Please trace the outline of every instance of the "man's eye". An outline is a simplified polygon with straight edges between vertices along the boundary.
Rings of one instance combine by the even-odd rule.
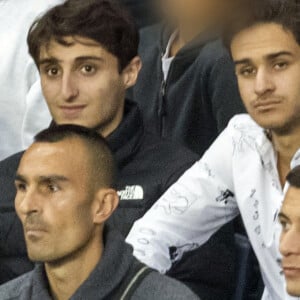
[[[255,69],[253,68],[247,67],[249,68],[244,68],[239,71],[239,74],[245,77],[247,77],[251,76],[255,74]]]
[[[57,185],[53,184],[48,184],[47,188],[51,193],[55,193],[59,191],[59,187]]]
[[[87,74],[94,74],[96,72],[96,68],[94,66],[90,65],[84,65],[81,69],[82,73]]]
[[[287,68],[288,67],[288,63],[286,62],[279,62],[275,64],[274,67],[275,70],[282,70]]]
[[[26,191],[26,184],[22,183],[17,183],[16,186],[17,191],[22,192]]]
[[[59,75],[59,69],[54,67],[52,68],[50,68],[46,70],[47,75],[50,77],[55,77]]]
[[[286,232],[287,231],[289,230],[291,226],[288,222],[281,220],[280,223],[282,227],[282,230]]]

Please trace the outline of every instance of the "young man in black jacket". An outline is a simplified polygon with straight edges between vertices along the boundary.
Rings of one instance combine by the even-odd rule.
[[[199,299],[181,283],[161,275],[138,262],[132,255],[132,248],[126,244],[122,235],[105,225],[118,205],[119,199],[117,192],[114,188],[115,168],[113,155],[104,139],[95,130],[73,125],[63,125],[45,130],[36,136],[35,141],[22,157],[16,176],[15,183],[17,191],[15,202],[16,211],[22,223],[29,257],[33,261],[38,262],[34,270],[0,287],[0,300],[22,299],[27,300],[41,299],[46,300],[56,299],[121,300],[152,300]]]
[[[28,40],[30,52],[40,71],[43,92],[54,120],[53,124],[75,124],[95,129],[105,137],[115,156],[118,167],[118,175],[116,187],[119,192],[120,200],[119,207],[109,221],[126,236],[135,220],[141,217],[178,177],[197,160],[197,155],[176,144],[165,141],[154,135],[148,133],[144,126],[138,107],[135,103],[125,100],[126,89],[134,85],[141,65],[137,52],[138,46],[138,32],[130,19],[123,9],[109,1],[93,1],[69,0],[64,4],[54,8],[34,24],[29,34]],[[7,159],[0,164],[0,269],[6,268],[6,272],[0,274],[2,283],[27,271],[32,267],[28,260],[21,225],[14,211],[14,200],[16,191],[13,183],[16,171],[23,153],[19,153]],[[205,273],[209,264],[216,261],[215,276],[232,278],[234,265],[233,242],[229,234],[216,237],[213,244],[207,246],[199,257],[199,268]],[[221,253],[227,257],[226,263],[221,261]]]
[[[239,1],[231,0],[160,0],[161,12],[165,20],[164,24],[160,24],[146,28],[141,31],[141,39],[139,51],[143,64],[137,83],[129,93],[129,97],[138,103],[143,115],[144,123],[151,132],[160,137],[166,137],[189,148],[196,153],[202,156],[216,138],[226,127],[230,119],[236,114],[245,112],[238,90],[233,61],[219,38],[227,19]],[[203,289],[200,284],[205,276],[200,270],[206,268],[199,268],[195,266],[194,261],[198,262],[197,253],[192,256],[188,256],[188,261],[184,262],[172,269],[173,275],[184,279],[183,270],[190,266],[196,271],[192,277],[185,280],[203,295],[208,289]],[[220,271],[220,280],[221,286],[230,286],[229,280]],[[223,234],[230,228],[223,228],[219,235]],[[238,225],[238,231],[243,230],[242,226]],[[212,282],[214,278],[210,278],[207,282]]]
[[[186,146],[201,156],[207,149],[223,129],[227,126],[228,122],[235,114],[245,112],[238,91],[233,64],[229,55],[218,38],[224,24],[235,4],[235,0],[161,0],[161,4],[166,24],[153,26],[142,30],[140,47],[139,51],[143,64],[137,83],[130,93],[130,97],[139,104],[144,117],[145,124],[153,133],[161,137],[167,137]]]

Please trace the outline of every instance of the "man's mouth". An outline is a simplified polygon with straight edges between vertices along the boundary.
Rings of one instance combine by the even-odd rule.
[[[284,266],[283,269],[283,271],[286,277],[289,278],[299,278],[300,276],[300,267],[288,266]]]
[[[26,236],[29,238],[35,238],[40,237],[47,232],[45,228],[38,226],[25,226],[24,228]]]
[[[65,106],[60,106],[61,111],[62,111],[65,118],[69,119],[73,119],[78,117],[86,107],[86,105],[73,105],[67,106],[69,105],[63,105]]]
[[[257,110],[262,112],[274,109],[275,108],[283,102],[280,100],[259,100],[261,101],[256,101],[254,104],[254,108]]]

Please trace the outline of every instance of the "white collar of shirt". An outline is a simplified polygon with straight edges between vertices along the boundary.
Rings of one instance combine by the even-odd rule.
[[[166,81],[168,76],[171,65],[174,59],[174,56],[170,56],[171,48],[173,43],[177,37],[178,33],[179,32],[174,32],[171,36],[167,45],[166,51],[165,52],[162,58],[162,68],[164,77],[164,81]]]

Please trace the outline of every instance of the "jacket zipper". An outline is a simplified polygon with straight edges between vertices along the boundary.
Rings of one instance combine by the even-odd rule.
[[[161,122],[160,127],[160,136],[163,137],[164,135],[165,120],[166,114],[166,81],[164,80],[162,80],[161,89],[161,105],[159,109],[159,114]]]
[[[164,53],[162,50],[161,55],[161,64],[160,62],[161,70],[161,74],[162,78],[160,94],[161,101],[158,113],[160,120],[160,136],[166,138],[165,129],[167,113],[166,103],[167,99],[167,89],[170,84],[172,71],[174,67],[174,62],[177,58],[175,56],[170,66],[167,78],[165,80],[164,77],[162,66],[162,59],[164,55]]]

